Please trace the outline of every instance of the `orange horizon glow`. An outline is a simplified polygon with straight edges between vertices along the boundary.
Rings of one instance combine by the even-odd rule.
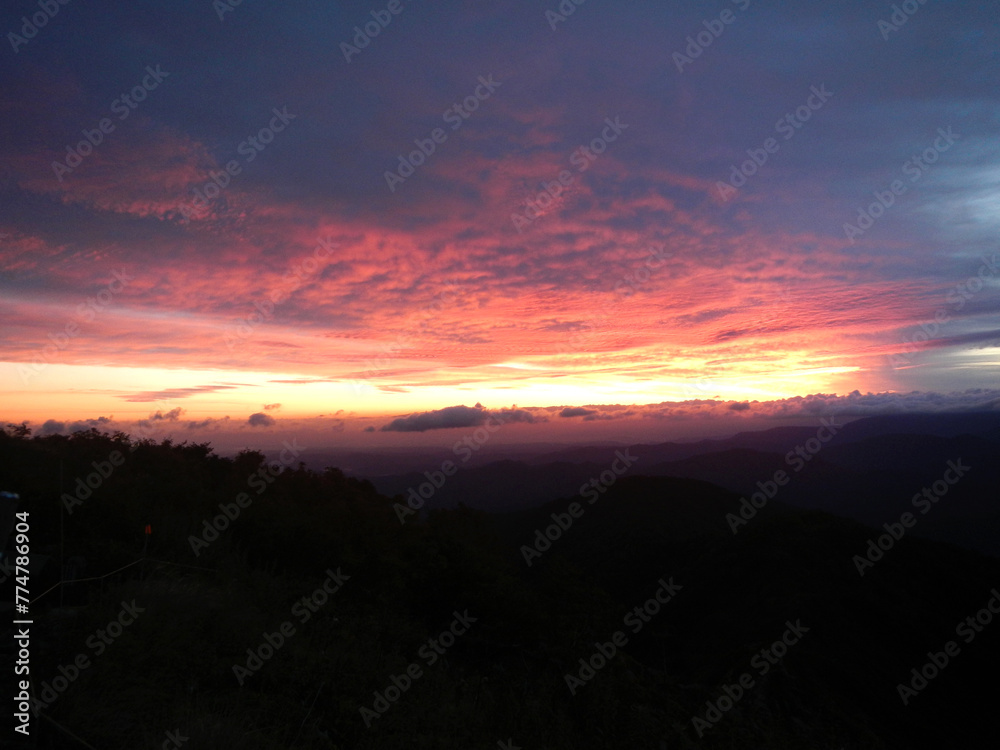
[[[0,387],[7,396],[0,417],[7,422],[87,419],[101,414],[123,421],[144,419],[153,411],[182,407],[188,419],[218,418],[259,412],[266,403],[280,403],[282,418],[309,418],[347,408],[355,417],[376,419],[438,409],[460,403],[481,402],[491,408],[517,406],[539,408],[557,405],[644,404],[695,400],[766,401],[786,398],[803,393],[829,393],[834,377],[858,371],[851,367],[829,367],[789,372],[764,378],[756,372],[729,380],[654,382],[637,378],[630,382],[566,377],[558,379],[525,375],[516,381],[489,379],[491,366],[476,369],[479,381],[447,386],[428,385],[407,390],[384,390],[374,377],[367,380],[313,381],[299,374],[198,370],[187,370],[51,364],[31,380],[30,387],[20,381],[18,364],[5,362]],[[530,374],[534,370],[505,363],[502,368]],[[776,390],[776,383],[786,383],[788,390]],[[168,389],[158,388],[164,382],[172,383]]]

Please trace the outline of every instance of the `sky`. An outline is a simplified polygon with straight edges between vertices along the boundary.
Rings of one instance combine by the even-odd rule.
[[[315,440],[366,445],[473,427],[501,413],[522,440],[670,433],[670,424],[900,409],[995,409],[1000,401],[1000,107],[996,86],[1000,29],[994,2],[611,2],[607,0],[469,3],[181,0],[86,3],[10,0],[0,15],[0,417],[52,433],[81,427],[162,430],[194,439],[252,439],[308,427]]]

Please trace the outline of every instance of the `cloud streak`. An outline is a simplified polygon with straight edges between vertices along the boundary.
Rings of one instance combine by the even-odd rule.
[[[757,0],[730,30],[681,73],[672,61],[690,29],[702,28],[703,8],[655,2],[588,6],[554,34],[537,7],[521,4],[482,7],[445,0],[440,13],[406,16],[410,34],[387,37],[349,66],[330,57],[330,42],[352,26],[354,15],[338,5],[272,4],[208,29],[202,8],[171,6],[109,24],[97,14],[81,14],[70,36],[52,31],[15,59],[0,95],[6,129],[0,143],[0,297],[0,360],[15,367],[135,368],[152,374],[119,398],[130,404],[181,399],[204,406],[193,425],[282,401],[282,416],[306,413],[292,389],[340,402],[358,397],[371,414],[401,414],[388,432],[419,432],[478,424],[481,409],[453,407],[456,392],[491,403],[577,404],[559,418],[593,422],[620,418],[592,402],[668,402],[703,383],[735,413],[774,398],[820,392],[915,390],[934,392],[1000,382],[1000,278],[985,276],[959,308],[948,297],[974,280],[1000,229],[993,199],[1000,175],[995,88],[981,73],[1000,41],[989,2],[930,3],[888,43],[877,32],[882,8],[854,5],[823,8]],[[51,167],[109,112],[109,104],[158,63],[171,75],[60,181]],[[865,234],[848,243],[842,228],[897,178],[908,187]],[[389,192],[383,178],[440,126],[448,136],[405,183]],[[481,75],[502,84],[453,129],[441,115],[474,90]],[[903,168],[949,126],[962,136],[913,181]],[[777,127],[821,85],[836,93],[786,138]],[[80,314],[121,267],[135,279],[95,315]],[[278,108],[296,117],[260,149],[250,145]],[[722,202],[716,186],[749,160],[754,174]],[[950,317],[917,346],[912,332],[944,308]],[[187,221],[180,211],[199,194],[209,196],[205,209]],[[113,407],[81,396],[86,414],[111,413]],[[183,387],[169,380],[177,371],[204,373]],[[247,37],[282,40],[266,50],[246,45]],[[628,124],[613,141],[604,138],[608,121]],[[763,164],[758,150],[769,136],[779,140]],[[886,363],[904,352],[912,359],[905,370]],[[510,216],[530,211],[530,224],[515,227]],[[330,255],[307,265],[322,240]],[[245,328],[239,348],[225,342]],[[27,384],[12,376],[9,393]]]

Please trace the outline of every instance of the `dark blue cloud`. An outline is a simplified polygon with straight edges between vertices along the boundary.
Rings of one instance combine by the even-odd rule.
[[[473,408],[462,405],[413,414],[395,419],[388,424],[381,427],[382,432],[420,432],[439,429],[479,427],[492,419],[494,423],[502,424],[516,422],[529,423],[546,421],[544,417],[537,417],[531,411],[516,408],[491,411],[478,404]]]
[[[270,427],[276,424],[276,420],[272,417],[262,412],[251,414],[248,420],[248,424],[252,427]]]

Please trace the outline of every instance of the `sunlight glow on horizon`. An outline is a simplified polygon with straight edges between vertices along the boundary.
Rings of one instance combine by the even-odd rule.
[[[600,404],[644,404],[697,399],[746,400],[770,400],[816,392],[830,392],[828,375],[859,371],[857,367],[827,367],[777,373],[750,372],[745,375],[699,381],[624,379],[619,375],[601,377],[570,374],[557,378],[525,376],[513,382],[493,378],[445,385],[388,385],[375,378],[365,381],[319,379],[306,374],[219,370],[194,370],[50,364],[27,384],[22,380],[23,363],[5,363],[0,374],[0,387],[7,395],[0,419],[8,421],[59,419],[82,419],[113,415],[116,419],[142,419],[154,412],[183,407],[187,419],[230,416],[242,417],[262,410],[265,404],[279,403],[282,417],[310,417],[343,409],[356,417],[382,417],[481,402],[492,409],[516,405],[540,408],[554,406]],[[529,365],[516,368],[527,374],[544,368]]]

